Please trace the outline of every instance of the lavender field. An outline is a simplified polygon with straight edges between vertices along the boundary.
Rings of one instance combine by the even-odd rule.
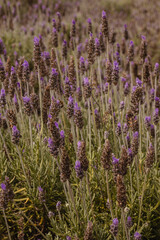
[[[110,0],[106,1],[82,0],[40,0],[10,1],[0,0],[0,240],[134,240],[160,240],[160,64],[160,0]]]

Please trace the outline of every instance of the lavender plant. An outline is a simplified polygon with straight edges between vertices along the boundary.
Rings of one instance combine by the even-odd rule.
[[[126,239],[159,239],[160,229],[158,222],[159,217],[160,157],[159,151],[160,79],[159,63],[155,61],[156,57],[150,40],[153,34],[149,30],[153,29],[153,22],[157,23],[159,19],[150,19],[148,13],[153,11],[157,14],[158,3],[149,3],[150,10],[141,3],[141,8],[148,17],[148,21],[151,26],[147,32],[143,19],[144,13],[135,16],[138,11],[139,1],[134,1],[130,15],[134,16],[135,26],[131,23],[123,24],[125,19],[117,18],[118,11],[115,4],[108,5],[113,12],[103,11],[100,16],[101,7],[96,3],[99,9],[97,14],[86,17],[82,2],[71,5],[70,1],[29,1],[24,4],[28,13],[19,1],[5,2],[0,6],[0,19],[2,23],[2,31],[0,30],[0,136],[0,179],[1,183],[0,196],[0,234],[3,239],[53,239],[62,240]],[[139,40],[135,38],[136,33],[140,35]],[[160,28],[156,27],[157,34]]]

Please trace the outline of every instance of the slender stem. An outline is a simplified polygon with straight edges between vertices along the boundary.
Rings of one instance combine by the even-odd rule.
[[[141,197],[140,203],[139,214],[138,223],[138,227],[139,229],[141,214],[142,210],[142,206],[144,194],[146,187],[148,172],[148,168],[147,171],[145,175],[143,187]]]
[[[8,234],[9,240],[11,240],[11,235],[10,234],[9,227],[6,216],[4,208],[3,209],[3,214],[5,221],[6,226]]]
[[[131,192],[131,205],[133,201],[133,190],[132,177],[131,166],[129,166],[129,172],[130,178]]]
[[[112,219],[113,219],[113,215],[112,202],[109,189],[109,184],[108,173],[108,169],[106,172],[106,179],[107,189],[107,193],[109,201],[110,212],[111,214]]]
[[[41,85],[40,74],[40,70],[38,66],[38,75],[39,89],[39,93],[40,105],[41,119],[41,126],[40,137],[42,133],[43,136],[43,114],[42,99],[42,90]]]
[[[91,157],[91,113],[90,106],[90,102],[88,99],[88,115],[89,123],[88,121],[89,135],[89,147],[90,159]]]
[[[123,221],[124,228],[126,235],[127,240],[129,240],[127,229],[125,218],[124,211],[123,207],[121,210]]]
[[[33,145],[32,132],[31,120],[31,116],[29,116],[29,123],[30,137],[30,141],[31,147],[32,157],[33,155]]]
[[[79,223],[80,223],[80,221],[76,207],[74,198],[73,194],[72,189],[68,180],[67,179],[67,184],[68,190],[72,203],[74,207],[75,212]]]
[[[19,155],[20,160],[23,171],[24,174],[29,188],[30,190],[31,188],[28,178],[26,174],[24,165],[21,154],[19,150],[18,144],[17,146],[16,144],[17,151]]]
[[[4,145],[5,150],[7,154],[7,156],[10,162],[12,162],[9,154],[8,149],[5,143],[5,141],[1,132],[0,130],[0,135],[3,143]]]

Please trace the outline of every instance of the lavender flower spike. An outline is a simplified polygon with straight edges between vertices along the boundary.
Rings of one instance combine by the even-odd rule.
[[[75,168],[76,174],[79,179],[82,179],[84,175],[83,170],[81,164],[81,163],[78,159],[75,163]]]
[[[135,232],[134,237],[135,240],[141,240],[141,234],[137,232]]]

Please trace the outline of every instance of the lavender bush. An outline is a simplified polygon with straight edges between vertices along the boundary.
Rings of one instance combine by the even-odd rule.
[[[4,1],[0,7],[0,17],[2,29],[0,33],[0,172],[0,233],[1,239],[42,239],[72,240],[137,239],[160,239],[159,219],[160,203],[160,164],[159,160],[160,142],[159,122],[160,112],[160,73],[157,36],[160,36],[158,8],[160,10],[159,2],[152,3],[147,0],[148,6],[143,0],[132,3],[124,1],[116,2],[110,1],[105,5],[104,1],[95,2],[94,8],[87,3],[67,1],[27,1],[23,3],[14,1],[8,2]]]

